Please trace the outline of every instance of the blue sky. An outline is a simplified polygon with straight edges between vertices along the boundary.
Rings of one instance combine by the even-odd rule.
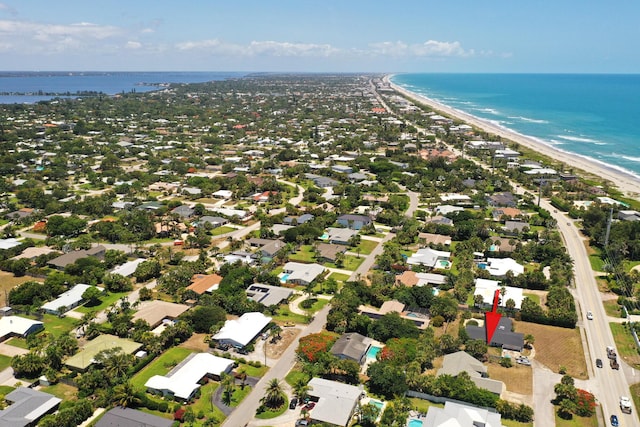
[[[90,0],[0,0],[0,70],[250,71],[359,72],[532,72],[640,73],[640,2],[636,0],[597,1],[593,0],[541,0],[525,2],[510,0],[466,0],[450,1],[412,0],[394,2],[373,0],[225,0]]]

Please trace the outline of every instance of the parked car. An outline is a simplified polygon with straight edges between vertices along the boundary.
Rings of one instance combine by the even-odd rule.
[[[603,364],[602,359],[598,358],[597,357],[595,364],[596,362],[596,367],[598,368],[602,368],[603,366]]]
[[[611,415],[610,419],[611,425],[613,427],[618,427],[619,425],[618,417],[615,415]]]
[[[594,317],[592,312],[591,311],[587,311],[586,318],[589,320],[593,320]]]
[[[516,363],[524,365],[529,366],[531,365],[531,361],[525,356],[520,356],[516,357]]]
[[[310,421],[303,419],[296,421],[295,427],[302,426],[308,426]]]
[[[289,407],[289,409],[295,409],[298,403],[298,399],[295,397],[293,397],[290,402]]]
[[[308,402],[304,407],[304,409],[308,411],[314,408],[316,403],[312,401],[310,402]]]

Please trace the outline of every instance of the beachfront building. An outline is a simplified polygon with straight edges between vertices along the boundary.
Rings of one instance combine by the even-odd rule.
[[[360,399],[364,393],[362,388],[334,381],[318,378],[314,378],[308,383],[309,389],[308,395],[317,403],[308,415],[313,423],[325,423],[336,426],[341,426],[345,427],[348,425]]]
[[[83,300],[82,296],[86,290],[93,287],[93,286],[85,284],[78,284],[69,290],[61,294],[54,300],[46,303],[41,306],[41,309],[45,312],[51,314],[58,315],[77,307]],[[99,291],[103,292],[103,288],[96,287]]]
[[[506,308],[506,302],[510,299],[514,301],[515,306],[513,307],[517,310],[521,309],[522,302],[524,299],[523,289],[507,286],[501,286],[499,281],[477,278],[475,282],[474,299],[478,294],[483,298],[483,307],[491,307],[493,303],[495,292],[500,291],[499,303],[497,304],[501,307]],[[502,293],[504,290],[504,296]]]
[[[259,312],[244,313],[240,318],[232,320],[227,320],[224,325],[217,334],[215,334],[212,338],[222,344],[230,345],[239,349],[244,347],[250,343],[253,339],[265,329],[267,325],[271,322],[272,318],[265,315]]]
[[[450,260],[451,252],[445,251],[441,251],[429,248],[421,248],[407,259],[407,264],[412,265],[421,265],[432,268],[448,268],[450,265]]]
[[[62,400],[50,394],[25,387],[19,387],[7,394],[4,398],[11,405],[0,411],[0,426],[7,427],[24,427],[35,426],[40,418],[49,413],[53,413],[61,402]]]
[[[181,400],[187,402],[191,400],[200,386],[202,382],[210,378],[218,381],[223,373],[230,373],[233,368],[235,361],[217,356],[209,353],[198,353],[190,355],[165,376],[157,375],[153,376],[144,384],[148,391],[155,394],[160,394],[164,397],[168,397]]]

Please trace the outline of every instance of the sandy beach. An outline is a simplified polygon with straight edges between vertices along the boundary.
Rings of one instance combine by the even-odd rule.
[[[640,179],[597,162],[581,156],[561,151],[539,142],[534,139],[497,126],[491,123],[418,94],[414,93],[394,84],[390,80],[390,76],[386,76],[385,80],[395,90],[415,101],[429,106],[445,115],[464,121],[468,124],[500,137],[514,142],[563,163],[569,167],[581,170],[589,174],[598,176],[610,182],[611,186],[615,187],[628,196],[636,199],[640,198]]]

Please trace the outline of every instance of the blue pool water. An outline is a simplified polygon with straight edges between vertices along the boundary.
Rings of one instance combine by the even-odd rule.
[[[406,317],[410,317],[417,318],[418,316],[417,314],[413,313],[408,313],[407,312]]]
[[[423,423],[422,420],[415,419],[411,419],[408,424],[408,427],[423,427]]]
[[[478,263],[478,267],[481,269],[486,269],[487,267],[487,263]]]
[[[286,283],[288,278],[291,275],[287,273],[280,275],[280,282],[282,283]]]
[[[376,400],[372,399],[368,402],[371,404],[377,407],[379,409],[377,410],[381,410],[384,405],[383,402]]]
[[[320,236],[320,239],[323,240],[327,240],[329,237],[328,232],[327,234],[326,232],[321,235],[323,236]]]
[[[372,346],[368,349],[366,357],[371,359],[375,359],[377,355],[381,349],[381,347],[373,346]]]

